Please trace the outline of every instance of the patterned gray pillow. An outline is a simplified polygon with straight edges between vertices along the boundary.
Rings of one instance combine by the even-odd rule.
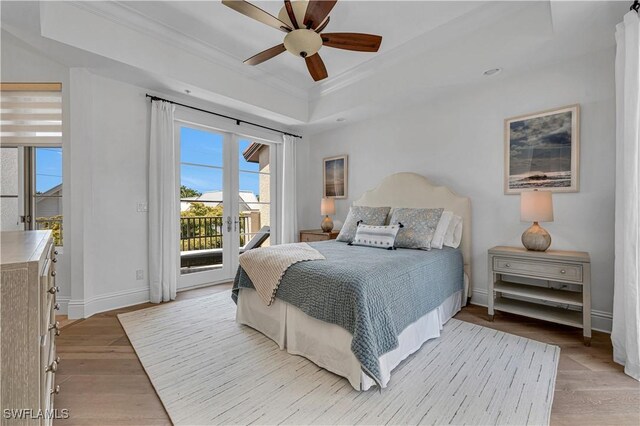
[[[351,242],[354,240],[359,220],[366,225],[385,225],[387,217],[390,211],[390,207],[378,207],[356,206],[352,206],[336,240],[344,242]]]
[[[414,208],[394,208],[391,213],[390,225],[401,223],[405,226],[400,229],[396,238],[396,247],[430,249],[431,247],[431,242],[441,216],[444,210],[443,208],[432,209]]]

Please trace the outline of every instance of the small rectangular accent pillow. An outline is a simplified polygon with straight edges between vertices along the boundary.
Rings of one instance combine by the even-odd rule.
[[[367,246],[379,248],[384,248],[390,250],[394,249],[395,240],[399,230],[402,228],[402,224],[395,225],[379,226],[360,224],[357,228],[356,234],[354,240],[349,245]]]
[[[391,213],[390,225],[402,223],[404,227],[400,229],[396,238],[396,247],[406,248],[427,249],[431,249],[431,242],[441,216],[444,210],[443,208],[430,209],[422,208],[394,208]]]
[[[380,226],[385,224],[391,207],[379,207],[357,206],[352,206],[336,240],[344,242],[352,242],[355,236],[359,221],[368,225]]]

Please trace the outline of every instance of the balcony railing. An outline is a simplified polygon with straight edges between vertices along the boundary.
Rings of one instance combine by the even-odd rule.
[[[225,225],[223,216],[196,216],[192,217],[180,217],[180,251],[188,251],[222,248],[223,242],[223,228]],[[250,225],[250,217],[242,216],[239,220],[240,246],[244,246],[249,239]]]

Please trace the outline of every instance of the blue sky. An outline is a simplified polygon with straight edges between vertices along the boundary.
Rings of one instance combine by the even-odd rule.
[[[223,167],[223,135],[186,127],[181,127],[181,163],[188,163],[200,165]],[[218,169],[181,164],[181,184],[201,192],[213,191],[223,189],[222,181],[223,177],[222,170]],[[254,173],[245,173],[241,171],[258,171],[260,166],[256,163],[248,163],[241,154],[252,142],[242,139],[239,143],[239,159],[240,179],[239,183],[240,190],[248,190],[259,194],[259,175]]]
[[[36,191],[43,193],[56,186],[62,183],[62,148],[36,148],[35,152],[36,160]]]

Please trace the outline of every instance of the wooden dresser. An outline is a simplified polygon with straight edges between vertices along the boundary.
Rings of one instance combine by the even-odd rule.
[[[56,285],[56,251],[50,231],[17,231],[0,233],[0,406],[3,410],[0,421],[2,425],[24,424],[37,425],[47,425],[52,423],[54,397],[60,390],[54,382],[59,360],[56,354],[55,339],[60,332],[54,314],[59,307],[55,300],[59,289]],[[8,414],[6,410],[11,410],[12,414]]]
[[[336,239],[340,231],[325,232],[319,229],[317,230],[301,230],[300,235],[299,242],[308,242],[329,240]]]

